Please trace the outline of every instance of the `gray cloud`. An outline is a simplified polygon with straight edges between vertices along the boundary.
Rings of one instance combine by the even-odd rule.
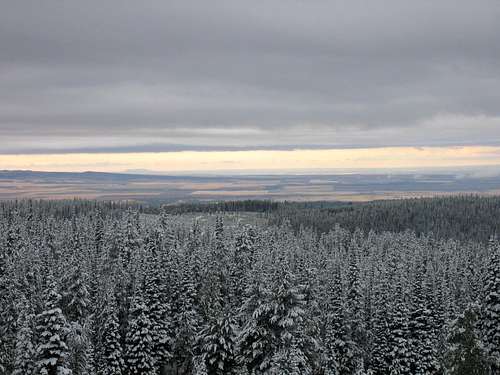
[[[121,152],[129,150],[145,151],[318,148],[326,147],[425,146],[475,144],[500,144],[500,42],[500,3],[496,1],[386,1],[382,2],[314,0],[222,1],[130,1],[119,0],[75,2],[23,0],[3,5],[0,22],[0,153],[102,151]]]

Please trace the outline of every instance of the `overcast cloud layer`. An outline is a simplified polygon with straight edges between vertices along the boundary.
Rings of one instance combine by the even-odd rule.
[[[0,16],[0,153],[95,152],[262,149],[372,147],[387,146],[500,145],[500,1],[436,1],[307,1],[303,0],[229,1],[85,1],[4,1]]]

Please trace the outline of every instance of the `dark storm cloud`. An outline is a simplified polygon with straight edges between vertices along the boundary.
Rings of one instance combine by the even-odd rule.
[[[500,3],[496,1],[390,1],[376,2],[354,1],[141,1],[20,1],[3,4],[0,22],[0,153],[83,151],[173,151],[182,149],[209,150],[414,145],[500,144],[500,22]]]

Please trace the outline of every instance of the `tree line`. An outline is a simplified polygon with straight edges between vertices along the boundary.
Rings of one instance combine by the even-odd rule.
[[[277,225],[287,220],[296,231],[301,227],[310,227],[321,233],[328,232],[336,223],[352,231],[358,228],[366,232],[373,230],[378,233],[386,231],[399,232],[409,229],[419,234],[433,233],[437,238],[456,239],[463,241],[476,241],[487,242],[491,236],[497,235],[500,228],[500,196],[459,195],[446,197],[405,199],[346,204],[339,204],[335,207],[302,209],[293,203],[283,205],[270,215],[271,223]]]

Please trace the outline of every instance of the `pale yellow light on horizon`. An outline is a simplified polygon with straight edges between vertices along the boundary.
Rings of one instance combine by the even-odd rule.
[[[120,172],[136,169],[170,172],[243,170],[260,170],[265,171],[303,169],[359,169],[447,167],[500,165],[500,147],[488,146],[468,146],[464,147],[392,147],[349,149],[332,149],[273,151],[240,151],[206,152],[191,151],[150,153],[55,154],[45,155],[0,155],[0,169],[24,169],[50,171],[80,171]]]

